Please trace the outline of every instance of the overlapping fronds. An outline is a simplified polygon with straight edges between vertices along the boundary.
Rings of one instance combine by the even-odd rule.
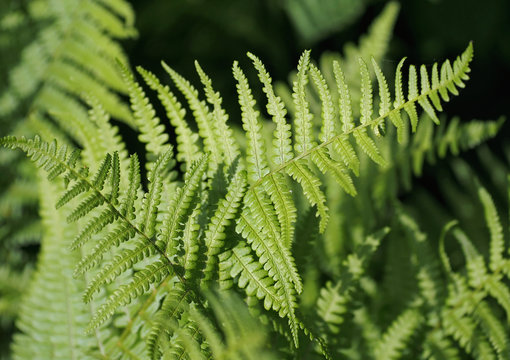
[[[461,358],[464,353],[483,359],[509,358],[508,320],[510,316],[509,266],[503,227],[497,208],[486,189],[478,188],[490,235],[487,249],[479,249],[458,227],[452,231],[465,256],[465,268],[441,243],[440,254],[445,270],[443,274],[430,240],[397,201],[400,174],[408,186],[411,172],[420,176],[424,161],[472,148],[498,131],[503,121],[460,123],[458,119],[443,121],[438,115],[445,103],[465,85],[473,52],[471,43],[457,59],[431,65],[407,66],[403,58],[389,81],[380,65],[399,5],[390,2],[357,49],[347,46],[346,57],[324,56],[316,66],[308,50],[301,57],[288,92],[275,90],[272,78],[261,60],[248,52],[263,93],[262,101],[239,62],[232,64],[242,129],[231,128],[222,97],[197,61],[195,67],[203,92],[163,62],[162,66],[172,81],[171,87],[146,69],[137,68],[146,85],[156,94],[176,135],[175,157],[163,119],[130,69],[114,39],[133,36],[131,9],[123,0],[82,0],[75,4],[59,0],[51,2],[45,18],[49,24],[26,51],[19,68],[11,73],[11,89],[0,97],[0,114],[12,114],[21,102],[31,102],[31,121],[42,134],[31,139],[10,136],[0,139],[0,146],[22,149],[57,185],[41,180],[45,237],[40,263],[25,301],[14,348],[17,358],[79,358],[83,357],[172,359],[245,358],[415,358]],[[136,153],[130,156],[111,119],[122,120],[136,129],[148,155],[140,162]],[[35,301],[43,298],[43,307],[67,311],[47,320]],[[374,274],[371,264],[378,266],[387,258],[394,260],[386,274]],[[28,198],[31,184],[13,184]],[[388,223],[393,226],[388,245],[380,242],[389,233]],[[220,293],[203,296],[219,283]],[[235,291],[243,295],[248,306],[232,295]],[[171,170],[181,164],[182,178]],[[261,328],[259,320],[274,329]],[[118,94],[129,95],[129,103]]]
[[[507,247],[503,234],[503,229],[493,201],[486,189],[478,187],[478,195],[485,212],[485,218],[490,236],[490,247],[489,256],[487,260],[475,247],[466,234],[459,228],[455,227],[456,223],[450,223],[446,230],[451,229],[453,235],[460,245],[466,259],[464,272],[454,272],[444,248],[444,237],[442,238],[441,249],[443,265],[451,281],[446,302],[446,307],[442,310],[447,333],[454,337],[465,350],[475,356],[484,356],[488,358],[504,358],[510,355],[508,332],[508,320],[510,316],[510,290],[507,284],[510,259],[504,255],[504,251]],[[505,315],[507,321],[503,321],[496,313],[500,311],[489,305],[489,299],[493,299]]]
[[[115,92],[125,92],[116,63],[116,59],[127,65],[126,57],[115,39],[130,37],[137,33],[133,28],[133,12],[129,5],[123,1],[105,1],[85,0],[72,4],[65,1],[45,1],[31,8],[34,16],[43,16],[38,10],[44,9],[44,19],[47,23],[29,46],[24,49],[19,64],[10,72],[9,87],[0,97],[0,113],[4,116],[11,114],[27,99],[33,98],[32,107],[51,114],[68,113],[78,117],[83,116],[69,110],[83,110],[83,106],[78,104],[74,99],[84,99],[89,93],[101,99],[101,104],[115,117],[132,125],[131,114]],[[74,102],[60,105],[58,99],[64,101],[69,95]],[[56,120],[64,120],[55,115]],[[84,121],[83,117],[75,121]]]
[[[266,346],[268,339],[267,332],[263,325],[250,315],[244,303],[232,294],[222,293],[218,294],[210,294],[208,298],[213,313],[219,328],[210,320],[211,316],[202,312],[197,308],[193,308],[190,314],[190,325],[176,329],[176,341],[180,345],[170,358],[177,359],[185,354],[191,359],[207,359],[202,349],[206,348],[212,358],[236,359],[277,359],[276,354],[268,350]]]
[[[67,234],[75,230],[76,224],[67,224],[65,220],[65,213],[60,210],[56,210],[54,205],[57,199],[57,192],[63,188],[61,184],[57,185],[51,184],[41,176],[41,185],[44,189],[41,193],[40,200],[41,212],[43,216],[44,233],[39,263],[21,304],[20,316],[17,321],[17,326],[22,331],[15,335],[13,346],[14,359],[27,359],[41,357],[51,359],[58,359],[81,358],[94,355],[101,356],[101,340],[84,335],[84,331],[90,315],[87,308],[81,300],[80,293],[85,285],[83,279],[77,280],[72,278],[72,269],[79,254],[75,251],[69,254],[67,245],[69,241]],[[53,315],[48,317],[48,313]]]
[[[274,93],[270,78],[261,61],[249,53],[268,99],[267,108],[275,124],[273,157],[269,159],[262,133],[262,124],[247,78],[236,62],[233,68],[246,138],[246,155],[237,163],[233,158],[239,151],[226,124],[226,117],[218,94],[213,90],[211,81],[198,65],[197,70],[204,85],[207,100],[213,107],[212,112],[192,85],[165,64],[163,65],[187,100],[197,122],[205,156],[201,156],[196,136],[185,126],[183,108],[172,93],[150,72],[139,70],[149,86],[157,91],[171,121],[178,129],[179,159],[186,161],[188,170],[183,186],[173,185],[176,190],[169,205],[162,203],[162,192],[172,181],[169,172],[175,162],[166,135],[143,91],[127,68],[122,67],[121,72],[130,96],[135,120],[141,132],[141,141],[147,144],[149,166],[147,191],[142,191],[138,160],[134,155],[121,167],[122,162],[118,152],[107,154],[92,175],[86,168],[78,168],[79,153],[38,139],[30,140],[8,137],[1,140],[4,146],[23,149],[38,165],[48,170],[50,180],[62,175],[70,185],[56,205],[64,205],[77,197],[81,199],[68,216],[68,222],[86,218],[86,224],[70,245],[74,249],[81,247],[98,233],[103,233],[102,239],[81,261],[74,272],[78,276],[102,262],[105,254],[112,250],[114,255],[96,274],[85,291],[84,300],[89,301],[96,292],[138,264],[144,264],[134,273],[131,281],[118,287],[96,312],[90,325],[90,331],[111,317],[119,306],[126,305],[168,277],[176,276],[184,287],[193,289],[199,275],[207,282],[218,277],[223,284],[235,283],[264,302],[264,306],[287,319],[295,348],[299,346],[299,330],[302,324],[297,315],[298,296],[303,290],[302,280],[290,250],[295,231],[296,209],[289,178],[295,180],[310,205],[316,207],[320,233],[326,229],[329,216],[320,173],[331,175],[345,192],[354,196],[356,192],[350,173],[359,174],[360,159],[354,144],[379,166],[387,164],[369,130],[378,135],[386,119],[395,126],[401,141],[406,125],[401,113],[404,109],[415,126],[416,102],[435,120],[435,110],[440,111],[439,95],[447,102],[449,93],[455,94],[467,78],[473,48],[469,45],[465,52],[452,65],[447,61],[442,65],[440,78],[437,65],[432,68],[432,85],[424,66],[420,72],[421,90],[417,86],[418,77],[414,65],[409,68],[409,92],[404,98],[401,77],[402,61],[398,66],[394,101],[389,92],[386,79],[376,63],[372,62],[379,85],[379,115],[373,115],[374,92],[367,65],[360,59],[361,95],[359,121],[354,118],[350,91],[340,65],[335,63],[333,69],[339,96],[337,104],[333,103],[330,89],[321,71],[310,62],[310,52],[305,52],[299,61],[298,72],[293,88],[294,113],[292,125],[286,119],[287,112],[283,103]],[[196,197],[209,191],[202,186],[205,174],[218,179],[222,176],[217,170],[222,162],[237,169],[225,170],[227,185],[224,194],[211,188],[209,196],[220,199],[213,210]],[[311,79],[318,91],[322,106],[320,135],[315,134],[306,86]],[[236,221],[235,231],[243,237],[237,244],[224,240],[231,220]],[[99,105],[95,105],[91,114],[99,125],[104,116]],[[101,152],[84,154],[85,163],[94,162]],[[205,250],[203,259],[197,253],[201,247]]]

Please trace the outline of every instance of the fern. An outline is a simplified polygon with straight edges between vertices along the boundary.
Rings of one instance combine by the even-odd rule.
[[[56,1],[47,16],[56,18],[32,45],[46,54],[31,82],[23,85],[23,70],[13,70],[12,89],[0,99],[2,114],[12,113],[17,106],[32,96],[31,115],[25,126],[42,134],[31,138],[11,135],[0,139],[2,147],[22,150],[40,168],[47,172],[47,179],[39,178],[44,234],[40,259],[29,293],[24,298],[13,348],[15,358],[75,358],[79,357],[172,359],[243,358],[417,358],[461,358],[464,353],[479,358],[506,358],[510,354],[507,323],[501,320],[501,313],[510,319],[509,263],[501,220],[487,189],[477,187],[491,238],[487,257],[465,233],[451,223],[439,239],[439,255],[407,209],[399,204],[398,193],[411,187],[411,171],[419,177],[425,161],[471,148],[496,134],[503,121],[464,124],[438,116],[452,95],[457,95],[469,77],[473,48],[471,43],[457,59],[430,66],[397,64],[392,85],[379,65],[399,6],[391,2],[356,51],[349,47],[345,59],[327,55],[316,66],[307,50],[300,56],[291,91],[277,91],[262,60],[248,52],[264,96],[262,101],[237,60],[233,65],[242,130],[231,125],[220,94],[197,61],[195,67],[204,95],[163,61],[162,65],[177,90],[165,84],[153,73],[138,67],[139,74],[161,103],[175,135],[175,152],[157,109],[112,39],[133,36],[131,8],[121,0],[84,0],[76,7]],[[134,127],[145,147],[145,158],[128,152],[112,120],[120,120]],[[37,298],[45,298],[44,309],[65,302],[68,313],[45,323],[43,311],[34,304]],[[465,256],[465,265],[444,245],[450,230]],[[372,267],[385,265],[389,271],[378,275]],[[58,3],[70,16],[58,18]],[[28,59],[19,68],[35,66]],[[198,127],[186,118],[187,111]]]

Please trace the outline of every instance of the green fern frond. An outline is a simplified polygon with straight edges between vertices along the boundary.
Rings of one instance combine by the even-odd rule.
[[[421,324],[423,320],[422,316],[418,310],[410,308],[401,313],[395,321],[389,327],[384,334],[374,350],[374,354],[377,359],[396,359],[401,356],[401,352],[413,334]]]
[[[505,248],[505,244],[503,236],[503,229],[499,219],[498,213],[491,197],[487,191],[482,186],[478,190],[478,195],[482,204],[484,209],[486,222],[490,232],[490,260],[489,265],[492,271],[497,271],[503,264],[503,253]]]
[[[222,100],[220,94],[213,89],[211,80],[205,73],[196,60],[195,62],[195,67],[198,74],[203,85],[208,103],[213,106],[212,116],[213,122],[222,141],[217,143],[221,146],[221,150],[224,155],[225,161],[227,165],[232,164],[239,154],[239,149],[233,137],[232,131],[227,124],[228,116],[222,106]]]
[[[235,218],[241,203],[246,187],[246,174],[242,166],[238,164],[236,171],[227,189],[227,193],[223,199],[221,199],[205,231],[204,238],[204,242],[207,249],[206,255],[207,257],[204,273],[206,281],[212,278],[212,272],[217,262],[217,257],[224,245],[224,240],[226,236],[225,229],[229,224],[231,220]]]
[[[148,71],[140,67],[137,68],[137,69],[151,89],[157,91],[159,99],[165,108],[167,116],[177,135],[177,161],[184,161],[190,166],[193,161],[197,160],[200,154],[199,148],[196,144],[199,136],[191,130],[185,120],[186,111],[185,110],[175,96],[170,90],[168,86],[163,86],[155,75]]]
[[[261,133],[261,125],[258,118],[260,113],[252,107],[255,103],[246,77],[236,61],[234,62],[233,69],[234,78],[237,80],[238,99],[241,107],[242,115],[243,128],[246,132],[247,140],[247,164],[248,178],[251,182],[255,182],[264,176],[269,172],[266,155]]]
[[[168,339],[172,336],[171,325],[175,326],[180,317],[187,309],[190,300],[190,292],[184,288],[181,284],[175,284],[170,293],[164,299],[160,309],[158,311],[150,332],[147,338],[147,348],[149,359],[160,359],[162,355],[160,348],[160,344],[165,338]]]
[[[148,291],[152,283],[160,282],[164,278],[172,274],[167,262],[163,261],[157,261],[154,263],[149,265],[142,270],[134,274],[131,282],[120,287],[107,299],[107,301],[98,308],[87,327],[86,331],[89,332],[96,328],[112,316],[114,312],[118,307],[129,304],[133,299]]]
[[[309,111],[309,104],[306,98],[305,88],[308,82],[308,71],[310,60],[310,51],[305,51],[301,56],[299,60],[297,78],[293,85],[293,93],[292,95],[296,111],[294,120],[295,136],[295,141],[294,148],[297,154],[305,153],[312,148],[314,143],[312,137],[312,121],[313,116]]]
[[[221,134],[219,134],[209,110],[205,102],[200,100],[198,96],[198,91],[185,79],[174,70],[167,65],[166,63],[162,62],[162,65],[165,70],[170,76],[177,87],[186,99],[193,114],[198,127],[199,136],[203,139],[204,147],[204,151],[211,154],[211,158],[212,166],[211,170],[214,170],[217,165],[221,163],[222,157],[221,149],[223,148],[220,139]]]
[[[198,191],[203,177],[208,167],[208,156],[204,155],[198,160],[190,165],[185,176],[185,182],[183,186],[177,189],[170,203],[167,215],[163,221],[161,234],[157,242],[157,246],[165,250],[165,254],[172,255],[176,253],[176,242],[182,230],[182,222],[190,207],[193,199]]]
[[[341,325],[344,320],[344,314],[348,309],[348,304],[352,299],[351,295],[359,285],[359,281],[364,273],[369,260],[377,249],[381,241],[389,233],[389,228],[385,228],[369,236],[360,244],[355,248],[353,253],[349,254],[343,263],[340,272],[340,278],[336,284],[326,283],[326,286],[320,289],[320,293],[317,302],[317,313],[320,317],[327,325],[329,329],[333,334],[337,334]]]
[[[162,154],[158,158],[149,172],[148,177],[149,182],[148,191],[142,201],[143,210],[140,215],[139,220],[139,225],[140,231],[144,232],[150,239],[155,235],[155,229],[158,206],[160,205],[161,195],[163,189],[163,185],[168,176],[168,172],[174,165],[172,146]]]
[[[294,226],[297,216],[297,210],[292,197],[292,191],[285,177],[282,174],[276,173],[268,177],[264,184],[264,190],[269,196],[274,206],[280,226],[281,240],[284,246],[289,248],[294,238]]]
[[[93,339],[85,335],[84,330],[90,316],[89,309],[81,302],[80,293],[84,285],[83,279],[77,280],[71,278],[72,268],[79,255],[75,252],[70,253],[67,249],[67,234],[76,231],[76,225],[67,224],[65,220],[65,213],[61,210],[56,210],[54,206],[57,199],[56,194],[64,189],[61,183],[55,184],[50,183],[43,177],[41,172],[39,176],[41,189],[40,194],[41,213],[43,218],[45,232],[42,241],[42,250],[40,256],[40,261],[21,304],[21,312],[16,324],[20,331],[16,334],[12,346],[13,358],[21,360],[41,357],[51,359],[67,359],[75,357],[82,358],[88,356],[101,356],[102,339]],[[46,313],[52,313],[52,317],[47,317]]]
[[[320,232],[324,232],[329,216],[326,204],[326,199],[324,194],[320,188],[321,184],[320,180],[312,171],[308,166],[305,160],[291,162],[287,169],[288,174],[297,182],[301,185],[304,194],[312,206],[317,206],[317,216],[321,216],[320,228]]]
[[[287,315],[295,346],[298,347],[298,329],[297,320],[295,314],[295,308],[297,307],[296,298],[296,292],[295,288],[284,269],[280,259],[275,253],[273,247],[275,246],[274,242],[266,242],[264,237],[256,227],[258,222],[253,219],[249,210],[245,208],[238,219],[236,228],[236,232],[242,235],[248,242],[259,258],[259,261],[263,264],[264,268],[275,281],[275,289],[277,289],[280,300],[280,305],[279,316],[284,317]]]
[[[130,97],[131,106],[134,114],[135,122],[140,130],[139,140],[146,145],[147,155],[149,162],[155,161],[158,156],[166,152],[170,146],[168,143],[168,134],[165,133],[165,128],[156,115],[156,113],[146,96],[140,85],[136,81],[132,73],[123,65],[119,62],[119,66],[126,87]]]
[[[238,284],[239,288],[246,288],[246,292],[248,296],[254,296],[263,301],[264,306],[267,310],[272,309],[276,311],[280,310],[280,299],[274,287],[274,280],[269,275],[260,262],[254,260],[249,247],[241,243],[232,249],[219,255],[219,274],[221,289],[226,290],[233,286],[229,279],[236,279],[239,275]]]
[[[137,245],[134,249],[124,249],[99,271],[89,283],[83,294],[83,300],[86,302],[90,302],[95,293],[101,289],[101,286],[112,283],[116,278],[129,269],[135,264],[148,257],[156,253],[151,245],[142,243]]]

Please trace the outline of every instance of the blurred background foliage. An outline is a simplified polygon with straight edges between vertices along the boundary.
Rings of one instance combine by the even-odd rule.
[[[387,2],[380,0],[132,0],[139,36],[134,40],[126,40],[123,45],[133,66],[141,65],[163,79],[167,77],[160,65],[162,59],[195,84],[198,80],[192,60],[197,60],[211,77],[217,90],[221,92],[231,121],[240,124],[240,116],[231,69],[232,62],[237,59],[244,68],[252,68],[245,52],[250,51],[263,60],[275,81],[286,81],[304,48],[310,48],[315,59],[325,52],[340,52],[347,42],[357,41]],[[416,0],[402,2],[390,50],[381,63],[392,70],[402,56],[407,56],[410,62],[431,64],[436,61],[456,56],[470,41],[474,41],[475,53],[470,82],[461,97],[455,97],[447,106],[448,117],[457,116],[464,121],[475,119],[495,119],[509,116],[510,85],[510,0]],[[497,137],[480,148],[464,153],[461,158],[448,159],[424,167],[422,176],[411,194],[401,194],[403,205],[416,214],[425,230],[432,231],[431,238],[435,238],[448,218],[457,218],[473,233],[479,232],[486,226],[475,208],[454,206],[462,197],[467,203],[476,196],[474,174],[492,193],[504,219],[508,219],[506,201],[506,174],[510,160],[510,147],[506,144],[510,128],[508,120]],[[19,223],[32,224],[35,217],[35,203],[28,201],[18,207],[12,204],[3,204],[0,200],[0,359],[5,353],[12,329],[12,320],[16,313],[15,302],[5,296],[18,296],[25,285],[37,251],[38,228],[36,222],[17,238],[11,234],[7,219],[17,229]],[[21,50],[30,43],[47,21],[36,0],[0,0],[0,95],[7,87],[9,70],[20,61]],[[14,175],[2,167],[0,181],[0,196],[12,184]],[[17,124],[12,120],[0,122],[0,135],[11,133]],[[17,181],[21,196],[36,199],[30,192],[30,184]],[[251,71],[246,73],[252,83],[256,83],[256,73]],[[262,93],[259,87],[254,87],[255,96],[261,99]],[[129,131],[126,127],[124,136],[129,145]],[[0,157],[15,156],[10,153],[0,152]],[[31,169],[27,169],[26,179],[30,178]],[[8,158],[7,162],[16,162],[16,158]]]

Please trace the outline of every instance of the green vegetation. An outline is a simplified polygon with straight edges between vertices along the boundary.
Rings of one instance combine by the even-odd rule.
[[[0,167],[4,175],[0,180],[0,325],[5,349],[0,355],[8,359],[510,359],[510,252],[508,248],[508,208],[510,147],[495,151],[483,143],[501,136],[504,118],[484,121],[447,116],[449,104],[468,87],[477,44],[468,42],[456,58],[418,65],[407,59],[385,61],[400,5],[388,1],[356,45],[346,44],[343,53],[303,51],[288,83],[272,80],[269,63],[251,52],[233,63],[231,77],[218,79],[196,60],[193,79],[184,78],[166,59],[155,69],[133,65],[121,42],[137,36],[134,10],[125,0],[36,0],[0,8],[0,51],[11,55],[0,58],[0,66],[7,70],[0,87]],[[358,19],[369,4],[362,1],[281,2],[303,44],[312,43]],[[423,176],[433,174],[438,180],[433,189]],[[229,81],[233,96],[222,96]]]

